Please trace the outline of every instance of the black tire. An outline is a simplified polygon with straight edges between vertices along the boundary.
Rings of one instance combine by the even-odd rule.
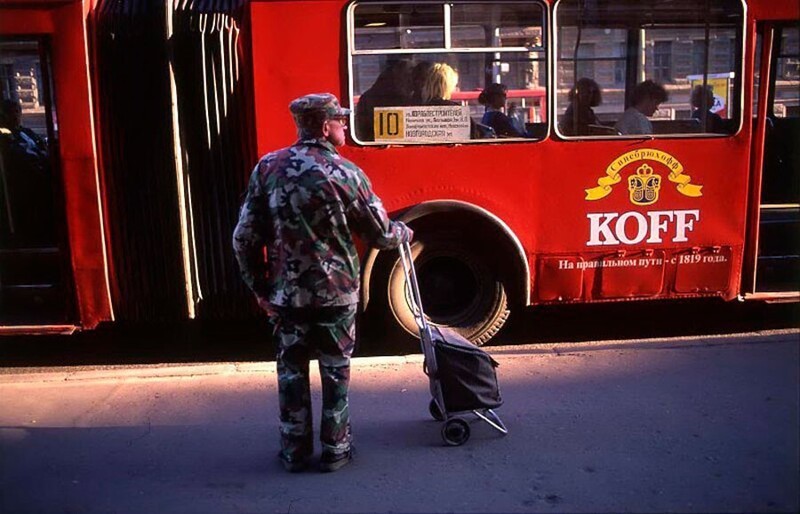
[[[422,237],[411,245],[426,317],[435,325],[450,328],[477,345],[482,345],[494,337],[508,319],[509,312],[506,288],[500,276],[500,270],[496,269],[478,244],[470,244],[467,238],[450,238],[437,234]],[[398,324],[408,333],[418,336],[417,327],[409,303],[410,294],[399,258],[394,254],[387,271],[382,271],[389,276],[385,279],[385,289],[376,291],[387,299],[389,311]]]
[[[470,437],[470,428],[467,422],[459,418],[454,418],[447,421],[443,426],[441,432],[443,440],[447,445],[454,446],[459,446],[464,444]]]
[[[429,412],[433,418],[437,421],[444,421],[445,417],[435,400],[431,399],[429,406]]]

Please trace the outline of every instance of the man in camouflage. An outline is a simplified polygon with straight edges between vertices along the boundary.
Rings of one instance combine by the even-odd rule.
[[[352,455],[348,400],[350,359],[355,343],[355,318],[359,284],[359,261],[352,233],[380,249],[391,249],[411,239],[413,232],[400,222],[391,222],[362,170],[339,154],[335,147],[343,146],[349,109],[341,108],[334,94],[310,94],[294,100],[289,107],[298,129],[299,140],[293,145],[261,157],[252,174],[233,237],[233,245],[243,278],[273,322],[276,341],[280,412],[281,451],[279,457],[288,471],[305,469],[313,452],[313,436],[308,362],[315,351],[318,355],[323,397],[320,437],[323,449],[319,467],[324,471],[333,471],[350,462]]]

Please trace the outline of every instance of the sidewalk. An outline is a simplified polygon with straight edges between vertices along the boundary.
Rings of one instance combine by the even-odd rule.
[[[351,405],[357,454],[353,464],[334,474],[286,474],[277,461],[277,406],[274,362],[124,367],[1,370],[0,379],[0,511],[5,512],[535,512],[789,512],[798,510],[798,429],[798,331],[777,331],[724,337],[502,347],[489,349],[500,363],[499,377],[506,404],[498,410],[510,432],[505,438],[482,423],[472,423],[472,438],[462,447],[443,447],[438,424],[427,415],[428,393],[420,356],[355,359],[353,369]],[[317,420],[320,401],[318,380],[315,376],[313,401]]]

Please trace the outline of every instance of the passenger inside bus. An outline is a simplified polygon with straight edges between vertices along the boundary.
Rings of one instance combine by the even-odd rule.
[[[478,98],[479,103],[485,106],[485,111],[480,124],[490,127],[498,137],[526,137],[526,134],[518,130],[515,126],[511,117],[505,114],[502,110],[505,108],[507,96],[507,86],[503,84],[493,83],[487,86],[481,93]]]
[[[3,134],[8,136],[9,150],[16,159],[39,171],[44,172],[48,167],[48,154],[47,143],[37,134],[32,130],[22,125],[22,106],[15,100],[5,99],[0,106],[0,127],[4,129]]]
[[[47,142],[31,129],[22,125],[22,106],[18,101],[7,99],[0,102],[0,179],[0,196],[3,200],[3,212],[4,216],[0,217],[0,235],[10,243],[21,246],[42,245],[50,245],[55,237],[53,202],[53,187]]]
[[[411,105],[412,87],[412,66],[410,61],[404,59],[393,62],[382,71],[372,86],[361,95],[355,109],[356,135],[361,141],[374,141],[374,124],[373,115],[375,107],[386,107]]]
[[[422,89],[425,82],[433,67],[434,63],[427,61],[419,61],[413,68],[411,74],[411,105],[422,105]]]
[[[458,86],[459,75],[451,66],[445,63],[434,63],[425,71],[421,71],[418,80],[420,105],[461,105],[457,102],[452,100],[452,95]],[[480,126],[470,117],[470,135],[471,139],[486,137],[496,137],[490,128]]]
[[[693,88],[690,99],[693,110],[691,118],[699,121],[701,127],[704,127],[703,132],[725,132],[724,120],[717,113],[710,111],[714,104],[714,96],[712,86],[697,85]]]
[[[659,105],[668,99],[668,95],[664,87],[653,81],[648,79],[640,83],[634,88],[631,99],[631,106],[623,114],[614,127],[619,133],[624,135],[643,134],[653,134],[653,127],[648,117],[653,116]]]
[[[570,102],[560,122],[561,133],[568,136],[589,135],[595,135],[604,129],[613,134],[609,127],[604,127],[599,121],[592,108],[601,104],[602,100],[601,88],[594,80],[585,77],[578,80],[574,87],[569,92],[568,97]]]
[[[458,74],[452,67],[445,63],[433,63],[422,79],[420,90],[420,103],[423,105],[452,105],[457,103],[451,100],[452,94],[456,89],[459,78]]]
[[[514,102],[509,102],[506,112],[516,130],[520,133],[525,135],[525,137],[531,137],[526,128],[525,121],[525,117],[522,109]]]

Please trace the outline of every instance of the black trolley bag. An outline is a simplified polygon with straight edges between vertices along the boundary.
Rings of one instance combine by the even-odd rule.
[[[472,413],[503,434],[507,434],[507,429],[493,410],[504,403],[500,394],[495,367],[499,365],[490,355],[455,332],[446,328],[433,326],[428,323],[424,314],[410,246],[407,242],[398,248],[410,294],[410,304],[419,330],[421,347],[424,357],[424,371],[430,381],[431,400],[429,406],[430,413],[436,420],[444,422],[441,432],[444,443],[454,446],[463,445],[470,438],[470,426],[462,415]]]

